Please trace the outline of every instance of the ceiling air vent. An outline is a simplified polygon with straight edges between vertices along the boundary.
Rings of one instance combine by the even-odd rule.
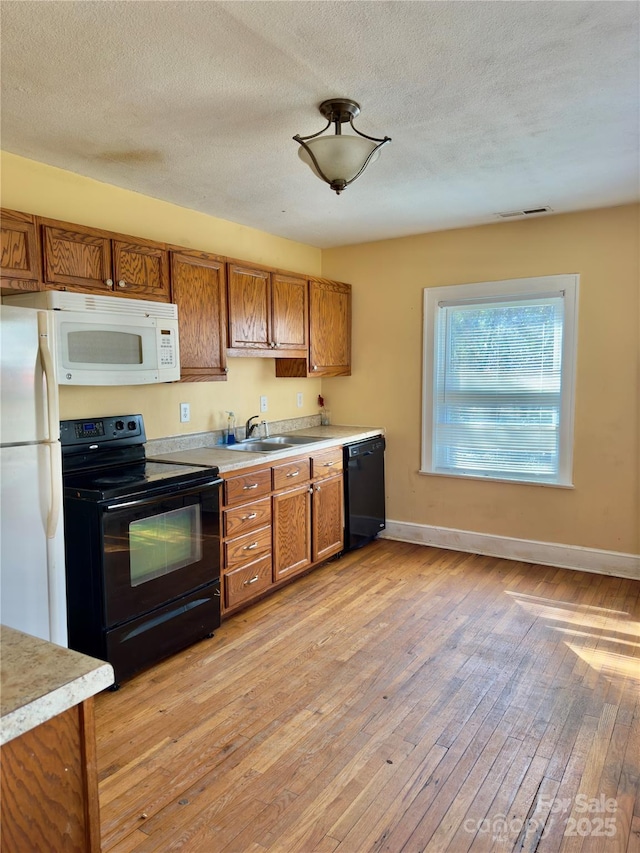
[[[508,212],[495,214],[497,217],[502,219],[525,216],[537,215],[553,211],[549,206]]]

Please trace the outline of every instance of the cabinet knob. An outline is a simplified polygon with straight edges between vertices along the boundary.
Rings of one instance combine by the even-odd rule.
[[[312,367],[312,371],[317,371],[318,369],[317,365],[313,365]]]
[[[105,282],[105,283],[109,288],[113,288],[113,280],[110,278],[108,278]]]
[[[228,367],[224,367],[223,370],[223,371],[226,375],[229,371],[229,368]]]
[[[321,490],[321,489],[320,485],[316,485],[315,488],[316,492],[320,492]]]
[[[123,288],[127,287],[126,286],[126,281],[124,280],[119,280],[118,283],[118,287]]]

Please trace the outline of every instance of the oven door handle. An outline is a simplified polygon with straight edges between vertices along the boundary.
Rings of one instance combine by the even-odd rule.
[[[143,496],[134,500],[105,505],[101,508],[106,512],[146,505],[178,497],[187,497],[191,495],[198,494],[207,489],[213,486],[218,486],[222,484],[222,478],[217,478],[196,486],[186,489],[175,487],[173,491],[160,494],[154,494]]]

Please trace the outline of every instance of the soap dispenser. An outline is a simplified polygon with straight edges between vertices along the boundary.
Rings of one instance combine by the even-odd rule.
[[[229,445],[235,444],[236,441],[235,436],[235,415],[233,411],[227,411],[228,418],[227,423],[226,444]]]

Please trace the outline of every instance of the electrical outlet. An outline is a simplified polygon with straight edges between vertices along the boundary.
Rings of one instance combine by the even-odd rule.
[[[190,403],[180,403],[180,423],[186,423],[190,421]]]
[[[297,407],[302,409],[303,405],[303,393],[298,391],[297,396]]]
[[[260,412],[263,413],[268,411],[268,403],[267,396],[261,396],[260,399]]]

